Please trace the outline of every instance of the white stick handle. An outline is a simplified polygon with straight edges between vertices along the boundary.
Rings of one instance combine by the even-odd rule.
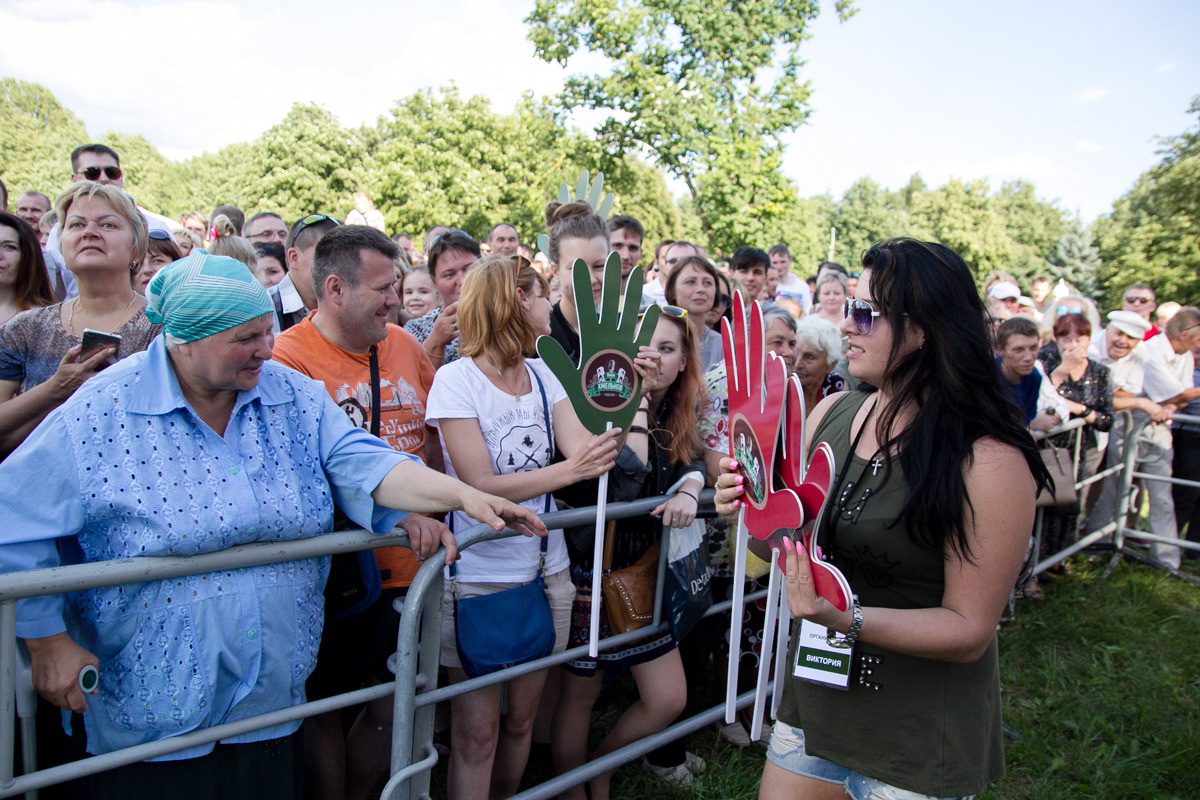
[[[776,546],[771,553],[771,565],[766,604],[766,611],[757,680],[753,715],[750,731],[751,741],[758,741],[761,736],[761,728],[765,705],[767,685],[770,681],[770,673],[777,618],[778,601],[781,585],[779,578],[780,571],[777,566],[780,550]]]
[[[745,507],[739,512],[735,548],[735,562],[733,576],[733,591],[727,677],[726,710],[725,718],[726,724],[733,724],[736,720],[736,703],[741,639],[744,610],[744,588],[746,573],[748,531],[745,525]]]
[[[792,619],[786,591],[782,583],[779,598],[778,625],[776,647],[774,690],[772,698],[771,718],[776,721],[783,691],[788,675],[787,655],[790,643],[790,631]]]
[[[606,505],[609,473],[605,472],[599,478],[596,507],[597,511],[594,541],[593,566],[589,636],[589,658],[594,659],[598,658],[599,622],[602,597],[601,592],[603,568],[604,539],[606,523]],[[606,431],[613,428],[610,420],[606,427]]]

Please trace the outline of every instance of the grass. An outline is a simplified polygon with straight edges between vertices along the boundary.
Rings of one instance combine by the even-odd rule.
[[[1019,600],[1016,616],[1000,633],[1004,720],[1015,736],[1006,740],[1006,776],[980,795],[982,800],[1105,798],[1166,799],[1200,797],[1200,588],[1129,560],[1120,563],[1109,580],[1098,582],[1108,555],[1072,559],[1075,574],[1049,581],[1044,601]],[[687,748],[706,759],[709,769],[689,791],[675,790],[652,779],[630,764],[618,772],[613,785],[613,798],[756,798],[765,755],[759,746],[740,750],[727,745],[710,729],[691,735]],[[624,683],[601,699],[592,722],[593,745],[597,745],[632,698],[632,690]],[[523,789],[550,777],[549,767],[533,763],[527,773]],[[444,797],[444,761],[436,770],[434,797]],[[1184,569],[1196,575],[1198,562],[1190,561]]]

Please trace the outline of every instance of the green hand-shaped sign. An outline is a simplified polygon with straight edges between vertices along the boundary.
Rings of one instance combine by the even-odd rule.
[[[613,427],[625,428],[636,412],[640,398],[641,377],[633,366],[639,347],[648,345],[653,335],[660,311],[657,305],[649,306],[639,331],[638,324],[642,285],[636,275],[630,278],[622,309],[620,297],[621,278],[620,257],[612,252],[606,260],[599,316],[594,304],[589,267],[580,259],[575,262],[572,275],[580,340],[580,363],[574,365],[560,344],[548,335],[537,339],[537,352],[565,388],[573,408],[583,425],[594,434],[603,433],[610,421]]]

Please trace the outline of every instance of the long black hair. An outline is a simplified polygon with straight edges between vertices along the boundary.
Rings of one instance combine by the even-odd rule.
[[[987,436],[1021,451],[1040,490],[1051,482],[1033,439],[1000,384],[986,322],[987,314],[968,267],[958,254],[943,245],[899,237],[874,244],[863,254],[862,267],[871,270],[870,287],[874,300],[894,332],[885,383],[892,401],[880,410],[879,427],[884,452],[896,452],[909,486],[901,516],[913,541],[943,551],[948,546],[960,558],[970,562],[972,554],[967,530],[975,512],[965,486],[964,467],[972,463],[974,443]],[[903,354],[906,332],[916,326],[924,333],[924,345]],[[902,433],[893,433],[899,414],[913,408],[916,415]]]

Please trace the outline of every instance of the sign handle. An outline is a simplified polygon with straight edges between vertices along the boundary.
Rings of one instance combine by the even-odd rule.
[[[599,619],[602,596],[601,593],[603,566],[604,540],[606,523],[606,508],[609,473],[605,472],[599,478],[596,507],[597,511],[594,539],[594,545],[591,596],[591,609],[589,633],[589,658],[598,659]],[[608,420],[605,431],[610,431],[613,426],[612,421]]]
[[[744,606],[744,594],[747,558],[747,542],[749,534],[745,522],[746,509],[744,505],[738,515],[733,578],[733,591],[727,677],[726,708],[725,718],[726,724],[733,724],[736,720],[736,701],[738,685],[738,675]]]
[[[771,565],[766,604],[766,613],[763,631],[763,639],[759,663],[752,722],[749,730],[751,741],[758,741],[761,736],[761,729],[765,706],[765,698],[767,685],[770,680],[770,672],[777,619],[777,611],[781,584],[779,580],[780,571],[776,566],[780,551],[778,547],[772,547]]]

